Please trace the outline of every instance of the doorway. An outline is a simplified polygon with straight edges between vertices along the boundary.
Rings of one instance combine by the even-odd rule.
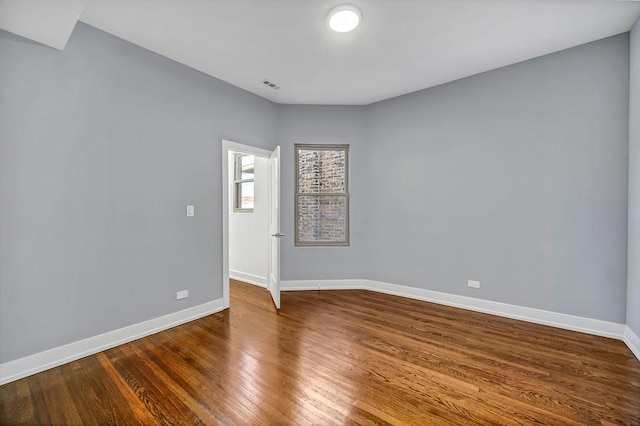
[[[276,309],[280,309],[280,291],[279,287],[280,275],[280,230],[280,173],[279,146],[273,152],[256,147],[223,140],[222,145],[223,201],[223,306],[228,309],[230,302],[230,277],[236,279],[265,287],[269,290]],[[247,256],[239,258],[243,252]]]

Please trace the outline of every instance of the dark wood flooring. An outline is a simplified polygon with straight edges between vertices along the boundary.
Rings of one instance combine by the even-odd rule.
[[[0,387],[0,424],[146,424],[194,425],[198,424],[273,425],[296,424],[390,424],[394,425],[465,424],[640,425],[640,363],[620,341],[511,320],[367,291],[315,291],[282,293],[282,310],[277,314],[266,290],[234,281],[231,286],[231,309],[47,371]]]

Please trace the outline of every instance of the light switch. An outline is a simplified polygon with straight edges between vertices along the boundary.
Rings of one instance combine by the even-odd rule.
[[[193,217],[195,214],[195,209],[194,205],[187,205],[186,212],[187,217]]]

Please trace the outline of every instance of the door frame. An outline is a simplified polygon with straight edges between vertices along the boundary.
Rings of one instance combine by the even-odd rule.
[[[222,217],[223,251],[222,256],[223,302],[223,310],[230,307],[229,292],[229,216],[230,212],[229,169],[229,152],[235,152],[248,154],[268,159],[270,158],[272,151],[248,145],[237,143],[222,138]]]

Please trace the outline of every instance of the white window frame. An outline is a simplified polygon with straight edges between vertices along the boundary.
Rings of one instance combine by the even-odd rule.
[[[241,201],[239,197],[240,189],[243,183],[253,182],[254,186],[254,193],[255,191],[255,164],[254,167],[254,178],[250,179],[241,179],[242,173],[240,169],[240,163],[238,160],[239,158],[244,157],[252,156],[251,154],[235,153],[233,158],[234,158],[233,166],[234,168],[234,180],[233,203],[233,211],[236,213],[253,213],[255,206],[255,195],[254,198],[254,208],[246,208],[238,207],[241,205]]]

